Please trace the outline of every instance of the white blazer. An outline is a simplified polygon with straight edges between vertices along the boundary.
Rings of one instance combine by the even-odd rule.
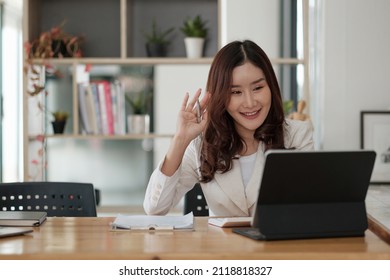
[[[231,170],[223,174],[219,172],[216,173],[213,180],[208,183],[200,183],[209,208],[210,216],[249,216],[253,215],[262,177],[262,171],[265,159],[264,152],[264,146],[261,141],[258,148],[254,171],[246,187],[245,188],[242,179],[240,164],[238,160],[233,160],[233,165]],[[164,215],[181,200],[186,193],[193,188],[194,184],[199,182],[200,175],[199,170],[200,146],[201,142],[198,137],[191,142],[186,151],[181,164],[177,171],[170,178],[161,172],[162,160],[151,176],[148,184],[143,205],[146,213],[150,215]],[[314,150],[313,135],[313,129],[310,121],[306,121],[286,120],[285,133],[285,147],[300,150]]]

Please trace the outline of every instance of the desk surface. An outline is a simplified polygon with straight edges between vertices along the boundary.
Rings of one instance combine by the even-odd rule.
[[[48,219],[42,226],[35,228],[33,233],[25,236],[13,237],[0,239],[0,259],[390,259],[390,246],[368,229],[364,237],[274,241],[257,241],[232,233],[230,229],[223,229],[208,225],[207,218],[195,218],[195,231],[170,231],[150,233],[149,232],[111,231],[109,224],[115,219],[111,217],[85,218],[58,218],[54,217]]]
[[[369,228],[384,240],[390,244],[390,185],[374,185],[369,187],[368,192],[366,199],[366,203],[367,211],[369,218]]]

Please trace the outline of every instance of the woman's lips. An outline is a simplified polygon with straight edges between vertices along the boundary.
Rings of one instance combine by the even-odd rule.
[[[248,112],[241,112],[240,114],[247,119],[253,119],[257,118],[257,117],[260,113],[261,110],[256,110],[258,111]]]

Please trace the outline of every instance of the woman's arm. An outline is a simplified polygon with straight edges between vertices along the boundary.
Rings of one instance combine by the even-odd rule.
[[[297,150],[314,150],[313,129],[312,124],[310,120],[306,121],[292,120],[287,119],[286,122],[287,122],[285,140],[285,148],[293,148]]]
[[[143,204],[145,212],[149,215],[166,215],[183,197],[199,180],[199,162],[197,159],[199,156],[200,141],[196,138],[187,148],[180,165],[176,171],[172,176],[167,176],[161,172],[161,166],[164,162],[161,162],[151,175],[145,194],[144,204]]]
[[[178,118],[177,125],[177,130],[172,140],[163,164],[161,168],[161,172],[168,176],[172,176],[176,171],[180,165],[185,152],[190,142],[202,133],[206,125],[207,117],[207,113],[204,112],[208,101],[208,97],[207,93],[200,103],[201,109],[204,113],[203,118],[199,124],[195,107],[201,93],[200,88],[195,94],[191,101],[189,103],[189,94],[187,93],[184,98]]]
[[[185,95],[178,118],[177,125],[177,130],[171,142],[167,153],[164,159],[154,171],[150,178],[146,192],[144,202],[144,209],[147,214],[162,215],[168,213],[171,208],[177,204],[187,191],[189,191],[197,181],[199,177],[197,173],[199,166],[198,160],[200,145],[200,141],[194,141],[198,135],[202,133],[206,125],[207,117],[206,109],[208,101],[208,93],[200,102],[201,111],[203,111],[203,118],[199,123],[195,105],[199,98],[201,92],[200,88],[189,103],[189,93]],[[195,145],[189,145],[192,141]]]

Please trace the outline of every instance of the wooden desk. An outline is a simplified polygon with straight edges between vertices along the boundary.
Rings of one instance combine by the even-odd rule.
[[[207,218],[195,218],[195,231],[172,231],[151,233],[147,232],[116,232],[110,231],[110,223],[115,218],[109,217],[100,217],[98,218],[50,218],[40,227],[35,229],[33,233],[27,236],[13,237],[0,239],[0,259],[157,259],[280,259],[390,259],[390,246],[373,233],[368,230],[365,237],[275,241],[256,241],[233,233],[229,230],[207,225]]]
[[[368,215],[369,229],[379,236],[388,243],[390,244],[390,190],[390,186],[386,185],[371,185],[368,190],[366,201],[366,206]]]

